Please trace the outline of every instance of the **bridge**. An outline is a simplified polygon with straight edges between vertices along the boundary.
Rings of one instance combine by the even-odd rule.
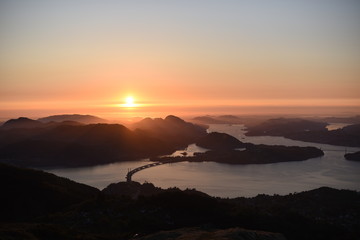
[[[132,171],[130,168],[126,176],[126,178],[127,182],[131,182],[132,180],[132,176],[136,173],[142,170],[153,167],[165,164],[166,163],[170,163],[168,162],[157,162],[155,163],[149,164],[133,169]]]
[[[127,182],[131,182],[132,180],[132,176],[136,173],[142,170],[148,169],[149,168],[154,167],[165,164],[170,163],[180,162],[182,161],[177,158],[173,158],[173,159],[161,162],[156,162],[142,166],[139,167],[131,170],[132,169],[128,169],[128,174],[127,172],[126,178]]]

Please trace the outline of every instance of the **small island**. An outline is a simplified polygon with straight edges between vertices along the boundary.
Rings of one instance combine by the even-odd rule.
[[[360,151],[352,153],[348,153],[344,155],[344,156],[346,160],[355,161],[360,162]]]

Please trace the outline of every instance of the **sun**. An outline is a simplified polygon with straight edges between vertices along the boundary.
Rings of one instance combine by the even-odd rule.
[[[135,101],[134,98],[135,97],[129,96],[125,98],[125,104],[122,106],[127,107],[136,107]]]

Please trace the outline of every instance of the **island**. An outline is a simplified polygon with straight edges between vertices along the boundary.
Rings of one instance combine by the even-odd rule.
[[[196,141],[196,145],[211,150],[201,153],[195,153],[194,156],[160,157],[155,157],[151,158],[151,161],[165,163],[186,161],[193,162],[214,162],[232,164],[265,164],[282,162],[301,161],[307,160],[313,158],[320,157],[324,155],[323,151],[315,147],[282,146],[278,145],[262,145],[264,144],[257,145],[250,143],[244,143],[229,134],[224,133],[212,132],[200,138]]]
[[[213,150],[202,153],[196,153],[191,157],[184,156],[178,157],[157,157],[151,158],[151,161],[158,162],[165,162],[163,163],[176,162],[186,161],[193,162],[214,162],[232,164],[265,164],[283,162],[302,161],[323,156],[324,152],[318,148],[312,147],[285,146],[281,146],[259,145],[254,145],[248,143],[245,150]]]
[[[360,151],[352,153],[348,153],[344,155],[345,159],[352,161],[355,161],[360,162]]]

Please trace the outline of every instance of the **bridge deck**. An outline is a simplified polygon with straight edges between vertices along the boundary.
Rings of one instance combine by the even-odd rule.
[[[146,164],[148,165],[141,166],[132,170],[128,172],[126,176],[127,182],[133,181],[132,180],[132,176],[136,173],[142,170],[153,167],[161,165],[166,163],[168,162],[155,162],[157,163]]]

